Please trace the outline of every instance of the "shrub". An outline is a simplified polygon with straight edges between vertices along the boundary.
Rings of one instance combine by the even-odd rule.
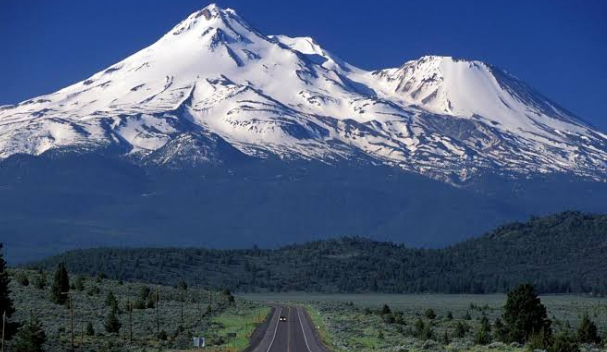
[[[181,290],[186,291],[188,289],[188,285],[187,284],[184,280],[180,280],[177,285],[176,287]]]
[[[75,280],[74,285],[74,289],[81,292],[84,291],[84,286],[85,280],[83,276],[82,275],[78,275]]]
[[[34,287],[35,287],[40,290],[44,290],[46,288],[47,284],[47,277],[45,272],[41,271],[34,277],[33,282]]]
[[[580,350],[578,345],[574,339],[573,339],[569,333],[566,332],[558,334],[555,338],[551,346],[549,347],[548,352],[579,352]]]
[[[531,350],[548,350],[552,346],[553,342],[552,335],[550,331],[542,330],[542,331],[531,334],[528,339],[528,345]]]
[[[16,276],[16,282],[23,286],[29,286],[30,282],[27,275],[23,272],[19,272]]]
[[[424,316],[428,319],[432,320],[436,318],[436,314],[433,309],[428,309],[424,312]]]
[[[94,285],[92,286],[91,286],[87,292],[87,295],[90,296],[98,295],[102,292],[101,291],[98,286]]]

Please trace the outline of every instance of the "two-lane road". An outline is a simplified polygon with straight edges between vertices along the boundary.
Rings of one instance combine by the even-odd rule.
[[[295,306],[277,306],[271,319],[268,325],[264,336],[260,342],[255,348],[250,351],[254,352],[325,352],[329,350],[320,342],[307,314],[303,308]],[[280,321],[281,316],[285,317],[287,321]]]

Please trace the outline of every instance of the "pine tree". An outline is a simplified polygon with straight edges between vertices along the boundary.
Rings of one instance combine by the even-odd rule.
[[[91,322],[88,322],[85,329],[85,332],[87,336],[93,336],[95,335],[95,331]]]
[[[551,327],[551,321],[548,319],[546,309],[536,294],[533,286],[529,284],[523,284],[513,291],[508,293],[508,296],[503,317],[507,327],[509,342],[514,342],[525,343],[533,335],[541,335],[545,338],[549,338],[552,334]]]
[[[446,346],[450,344],[451,342],[447,329],[445,329],[442,339],[442,343]]]
[[[187,283],[183,280],[182,279],[178,282],[177,287],[177,288],[183,291],[185,291],[189,288],[188,287]]]
[[[466,333],[468,332],[469,328],[466,324],[459,321],[458,321],[455,328],[454,336],[458,338],[462,338],[465,337]]]
[[[422,320],[418,318],[414,325],[415,331],[415,335],[416,337],[421,338],[423,334],[424,328],[425,330],[425,325],[423,321]]]
[[[42,325],[33,314],[32,314],[28,323],[21,327],[21,328],[15,336],[11,351],[18,352],[42,352],[44,343],[46,342],[46,336]]]
[[[65,263],[61,262],[58,266],[55,273],[53,283],[51,287],[51,301],[58,304],[65,304],[68,300],[68,294],[70,286],[69,282],[69,278],[67,270]]]
[[[43,290],[46,288],[47,284],[47,277],[45,272],[41,270],[37,273],[39,274],[34,278],[34,286],[38,289]]]
[[[113,292],[114,291],[109,291],[107,294],[105,302],[105,305],[111,308],[118,308],[118,302],[116,297]]]
[[[5,312],[7,317],[10,317],[14,312],[13,302],[10,297],[10,288],[9,290],[10,279],[9,275],[6,269],[6,263],[3,257],[1,250],[3,247],[2,243],[0,243],[0,315]]]
[[[480,324],[478,329],[475,334],[474,339],[474,343],[480,345],[486,345],[490,343],[492,339],[491,334],[491,328],[489,323],[487,317],[483,315],[483,317],[481,320],[481,324]]]
[[[107,316],[106,317],[104,325],[106,332],[111,333],[117,333],[120,331],[121,325],[117,315],[118,314],[117,309],[117,307],[112,307],[114,308],[111,308]]]
[[[497,318],[494,324],[494,336],[496,340],[502,342],[506,342],[508,339],[508,334],[506,328],[502,322],[499,318]]]
[[[601,340],[597,328],[596,324],[590,320],[588,314],[585,314],[579,327],[577,333],[578,341],[581,343],[598,344]]]

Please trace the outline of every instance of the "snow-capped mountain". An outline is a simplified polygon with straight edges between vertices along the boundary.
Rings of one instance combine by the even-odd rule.
[[[292,159],[316,159],[327,163],[352,162],[382,163],[449,182],[461,182],[480,174],[525,175],[541,173],[568,173],[599,180],[607,179],[607,136],[539,94],[510,74],[483,62],[460,60],[449,57],[426,56],[397,68],[369,71],[356,68],[328,52],[312,39],[265,35],[251,26],[233,10],[210,5],[188,17],[152,45],[84,80],[54,93],[30,99],[19,104],[0,107],[0,159],[19,153],[38,155],[50,150],[70,150],[119,153],[135,161],[177,167],[184,164],[216,163],[235,156]]]

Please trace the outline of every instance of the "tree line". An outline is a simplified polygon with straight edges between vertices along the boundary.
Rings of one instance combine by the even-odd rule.
[[[179,277],[211,287],[226,287],[243,292],[270,292],[297,291],[339,293],[373,292],[392,293],[505,293],[514,289],[521,283],[532,283],[539,293],[581,293],[607,295],[607,263],[604,259],[607,252],[607,216],[570,212],[565,212],[549,216],[532,218],[528,221],[506,224],[482,236],[442,249],[417,249],[387,242],[379,242],[359,237],[352,237],[312,242],[275,249],[220,250],[197,248],[157,248],[123,249],[104,248],[71,251],[27,266],[51,270],[63,261],[75,272],[95,275],[106,273],[113,278],[174,285]]]

